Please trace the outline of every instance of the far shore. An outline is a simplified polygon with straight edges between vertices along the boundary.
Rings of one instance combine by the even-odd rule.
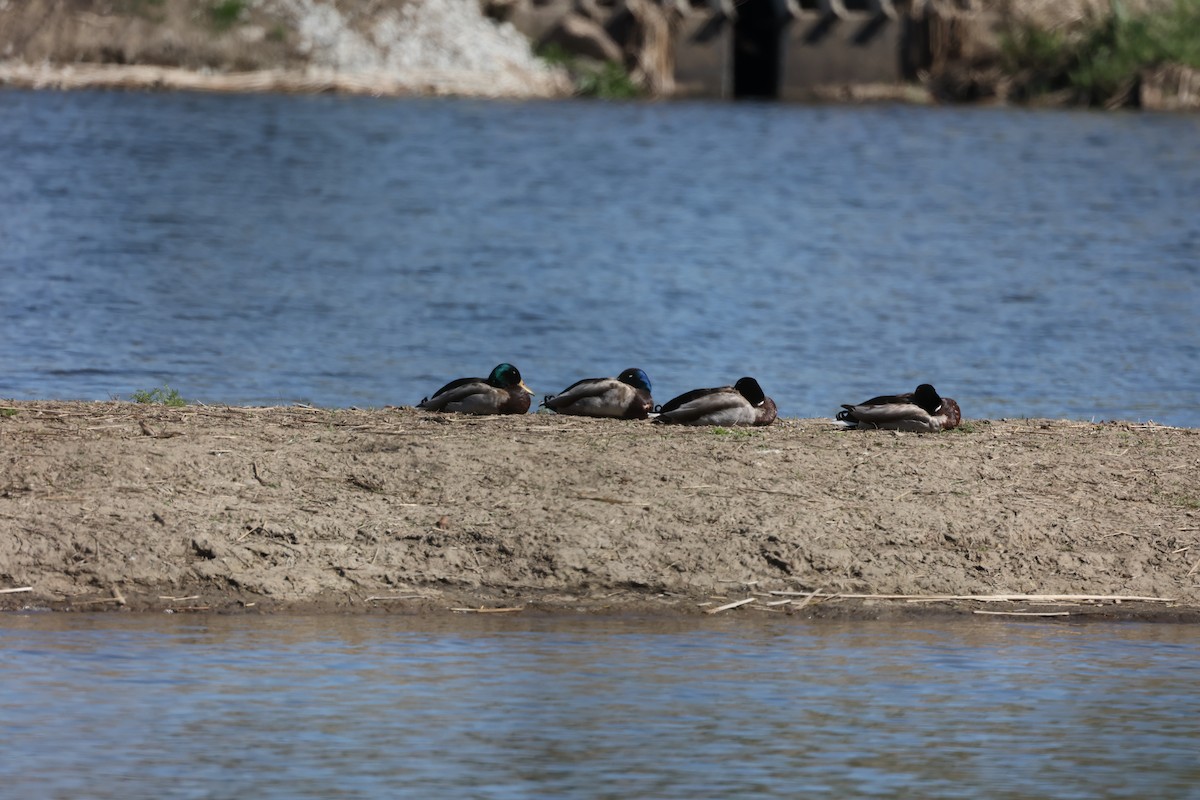
[[[615,100],[677,101],[706,98],[775,98],[784,103],[843,104],[891,103],[1187,111],[1200,110],[1200,69],[1192,42],[1200,17],[1200,0],[1054,0],[984,0],[970,3],[794,4],[678,4],[641,0],[597,4],[554,0],[481,0],[477,3],[377,0],[369,5],[338,0],[227,0],[202,4],[181,0],[127,0],[107,3],[25,0],[0,3],[0,87],[32,89],[174,91],[481,98],[523,100],[587,97]]]
[[[569,87],[551,82],[523,89],[496,83],[491,74],[465,71],[435,71],[413,72],[402,79],[390,74],[318,72],[280,69],[236,72],[216,72],[150,65],[129,65],[107,64],[32,65],[0,61],[0,87],[41,90],[65,90],[187,91],[236,94],[333,94],[380,97],[460,97],[505,100],[571,98]],[[935,98],[929,88],[915,83],[832,84],[812,88],[811,103],[872,104],[876,103],[935,104]],[[655,102],[690,101],[688,97],[653,98]]]

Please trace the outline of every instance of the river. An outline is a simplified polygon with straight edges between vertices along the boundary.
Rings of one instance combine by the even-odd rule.
[[[386,615],[237,617],[34,613],[0,617],[0,706],[4,743],[0,764],[0,797],[9,798],[614,798],[1087,798],[1195,798],[1200,796],[1200,645],[1191,626],[999,622],[840,622],[739,615],[721,619],[548,616],[423,618]]]
[[[932,381],[971,417],[1113,418],[1200,427],[1200,117],[972,108],[834,107],[700,103],[501,103],[467,100],[0,91],[0,311],[0,398],[111,399],[168,384],[191,401],[238,404],[310,403],[327,406],[411,404],[447,380],[512,360],[539,393],[553,393],[579,378],[644,367],[659,398],[755,374],[787,417],[830,417],[839,404]],[[1192,626],[823,622],[737,616],[722,619],[52,615],[31,613],[0,616],[0,798],[362,797],[563,798],[699,797],[1200,798],[1200,648]]]
[[[452,377],[485,374],[501,360],[516,363],[537,394],[555,393],[576,380],[638,366],[649,372],[659,402],[686,390],[756,376],[786,417],[830,417],[841,404],[930,382],[958,400],[966,418],[1041,417],[1200,425],[1200,116],[972,108],[813,107],[770,104],[541,102],[96,92],[0,91],[0,304],[7,326],[0,340],[0,398],[109,399],[168,385],[189,400],[216,404],[411,405]]]

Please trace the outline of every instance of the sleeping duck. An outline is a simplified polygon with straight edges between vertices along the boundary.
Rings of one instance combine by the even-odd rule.
[[[631,368],[624,370],[617,378],[594,378],[581,380],[573,384],[559,394],[546,396],[541,405],[560,414],[625,419],[645,419],[653,407],[650,380],[642,369]]]
[[[919,432],[937,432],[957,427],[961,420],[961,412],[955,400],[940,396],[931,384],[920,384],[913,393],[875,397],[857,405],[843,404],[843,409],[835,417],[849,427],[862,428],[873,428]]]
[[[443,411],[482,415],[499,414],[523,414],[528,411],[533,393],[524,383],[518,369],[511,364],[503,363],[495,367],[487,378],[460,378],[445,385],[430,397],[422,399],[417,407],[428,411]]]
[[[751,377],[743,377],[732,386],[692,390],[673,399],[660,407],[655,423],[695,425],[743,426],[768,426],[776,419],[777,411],[775,402],[765,395],[757,381]]]

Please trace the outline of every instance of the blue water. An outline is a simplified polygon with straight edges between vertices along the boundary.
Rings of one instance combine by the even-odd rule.
[[[1200,641],[1189,626],[930,623],[810,623],[739,616],[718,621],[572,618],[426,619],[358,616],[239,618],[45,614],[0,616],[0,798],[734,798],[1197,798],[1200,794]]]
[[[1200,116],[879,106],[859,108],[693,103],[639,104],[4,91],[0,93],[0,297],[0,398],[109,399],[168,384],[190,400],[240,404],[308,402],[327,406],[412,404],[452,377],[486,374],[500,360],[514,361],[537,393],[555,393],[577,379],[640,366],[651,375],[658,399],[754,374],[788,417],[830,416],[841,404],[931,381],[970,417],[1034,416],[1145,420],[1200,428]]]

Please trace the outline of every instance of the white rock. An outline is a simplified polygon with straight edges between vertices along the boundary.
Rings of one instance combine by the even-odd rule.
[[[309,69],[313,75],[357,75],[439,91],[502,96],[550,96],[569,92],[569,82],[563,70],[547,65],[532,54],[528,40],[508,23],[499,23],[484,16],[476,0],[412,0],[397,9],[389,9],[355,26],[333,4],[319,0],[259,0],[258,6],[289,21],[299,37],[299,48],[310,58]]]

